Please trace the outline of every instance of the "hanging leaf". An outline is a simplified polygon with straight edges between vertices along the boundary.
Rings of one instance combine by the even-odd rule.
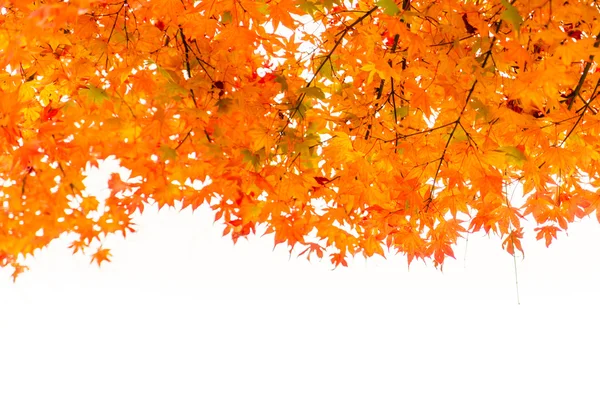
[[[288,86],[286,78],[282,75],[278,75],[275,79],[275,82],[279,83],[281,85],[281,89],[282,91],[286,91],[288,90]]]
[[[383,9],[384,13],[391,16],[397,15],[400,11],[399,7],[398,6],[395,1],[396,0],[378,0],[376,4]]]
[[[516,31],[520,33],[520,28],[523,22],[523,19],[519,13],[516,7],[515,7],[507,0],[501,0],[502,5],[507,9],[502,13],[502,19],[512,24]]]
[[[395,109],[396,115],[397,118],[400,119],[405,118],[408,114],[409,109],[408,106],[404,106],[402,107],[398,107]]]
[[[308,97],[310,98],[325,99],[325,95],[322,89],[317,87],[311,87],[302,88],[298,90],[299,93],[303,93]]]
[[[87,89],[81,89],[87,96],[88,101],[100,105],[109,98],[109,97],[106,91],[97,87],[93,85],[88,85]]]
[[[230,11],[225,11],[221,16],[221,21],[223,24],[227,24],[231,22],[232,20],[232,15]]]
[[[177,157],[177,151],[169,146],[163,145],[160,148],[161,158],[163,161],[170,160],[175,160]]]

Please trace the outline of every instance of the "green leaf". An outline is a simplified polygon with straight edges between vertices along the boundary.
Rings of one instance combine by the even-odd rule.
[[[284,143],[280,143],[278,148],[279,150],[278,154],[286,154],[288,153],[288,149],[289,147],[287,143],[283,142]]]
[[[172,70],[168,70],[162,67],[157,65],[157,71],[163,76],[173,83],[177,83],[179,80],[179,78],[175,71]]]
[[[165,86],[166,91],[171,95],[175,96],[178,95],[185,95],[189,92],[187,90],[175,82],[169,81]]]
[[[232,20],[232,15],[230,11],[225,11],[221,16],[221,23],[226,24],[230,23]]]
[[[458,125],[454,131],[454,133],[452,137],[452,142],[454,143],[458,143],[467,142],[468,140],[468,135],[460,125]]]
[[[325,95],[321,88],[315,87],[308,87],[299,89],[299,93],[304,93],[307,97],[312,98],[325,99]]]
[[[488,107],[484,104],[477,98],[473,97],[471,100],[470,105],[477,113],[476,115],[476,119],[487,119],[488,117],[489,111]]]
[[[101,104],[106,100],[109,98],[109,97],[106,91],[95,86],[90,84],[91,85],[88,85],[87,89],[80,89],[83,90],[87,90],[87,95],[89,100],[94,103],[97,104]]]
[[[400,119],[406,117],[408,114],[409,109],[408,106],[403,106],[405,107],[397,107],[395,110],[395,114],[398,119]]]
[[[304,156],[307,156],[309,153],[309,147],[307,143],[305,142],[297,142],[294,146],[294,151],[295,153],[299,153]]]
[[[334,3],[334,1],[332,0],[320,0],[320,3],[325,7],[329,9],[331,9],[333,7]]]
[[[514,163],[517,165],[521,166],[527,159],[526,155],[518,147],[512,146],[503,146],[498,149],[505,154],[508,162],[510,163]]]
[[[218,112],[221,113],[227,113],[229,112],[233,102],[233,100],[229,98],[222,98],[218,100],[216,104],[218,108]]]
[[[317,134],[311,133],[306,135],[304,139],[304,143],[310,148],[313,148],[321,144],[321,140],[319,135]]]
[[[304,118],[306,114],[306,111],[310,109],[312,107],[306,102],[302,102],[298,107],[298,115],[302,118]]]
[[[523,22],[523,18],[520,15],[516,7],[515,7],[507,0],[501,0],[501,2],[506,9],[502,14],[501,17],[504,21],[510,22],[518,33],[520,32],[520,28]]]
[[[312,15],[319,10],[314,2],[306,0],[301,0],[297,1],[297,3],[298,8],[299,8],[306,14]]]
[[[288,90],[288,86],[287,81],[285,77],[281,75],[277,75],[275,79],[275,82],[279,83],[281,86],[282,91],[286,91]]]
[[[395,2],[394,0],[378,0],[376,4],[380,7],[383,8],[383,12],[387,15],[393,16],[399,14],[400,10],[398,6]]]
[[[263,1],[261,1],[257,6],[257,11],[264,15],[268,15],[269,13],[269,5],[267,4]]]
[[[328,79],[332,81],[333,81],[333,71],[331,61],[330,59],[327,59],[321,68],[319,72],[321,74]]]
[[[159,149],[161,158],[163,161],[170,160],[175,160],[177,156],[177,154],[176,150],[168,146],[164,145],[162,145]]]
[[[244,162],[250,163],[256,170],[260,165],[260,156],[258,153],[254,153],[247,149],[244,149],[240,152],[242,153]]]

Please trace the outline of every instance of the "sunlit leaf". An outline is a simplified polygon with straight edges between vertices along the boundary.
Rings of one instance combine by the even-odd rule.
[[[521,26],[523,22],[523,18],[519,13],[516,7],[507,0],[501,0],[502,5],[507,9],[502,13],[502,19],[512,24],[516,31],[519,32]]]
[[[168,146],[164,145],[162,145],[159,150],[160,150],[162,160],[173,160],[177,158],[177,151],[174,149]]]
[[[388,15],[393,16],[399,13],[400,11],[399,7],[398,6],[395,1],[396,0],[378,0],[377,5],[381,7],[384,11],[384,13]]]

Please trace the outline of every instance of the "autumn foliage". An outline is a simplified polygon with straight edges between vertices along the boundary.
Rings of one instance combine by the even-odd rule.
[[[595,2],[580,0],[399,1],[271,0],[99,0],[0,0],[0,266],[15,266],[15,276],[25,268],[17,259],[45,246],[65,232],[73,234],[72,250],[86,252],[99,264],[111,256],[101,242],[107,234],[133,232],[132,214],[149,203],[196,208],[208,202],[234,240],[252,234],[262,223],[275,239],[308,256],[329,257],[335,265],[346,265],[350,256],[384,254],[385,248],[406,254],[409,259],[432,259],[437,266],[453,254],[452,246],[465,233],[483,231],[501,236],[507,252],[521,251],[524,218],[536,220],[535,236],[548,244],[573,221],[591,214],[599,217],[600,119],[600,75],[595,59],[600,56],[600,12]],[[91,169],[110,156],[118,160],[123,172],[111,175],[106,196],[99,199],[82,182]]]

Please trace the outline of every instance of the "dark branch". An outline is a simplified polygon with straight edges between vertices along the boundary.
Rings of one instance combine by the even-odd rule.
[[[304,88],[308,88],[314,81],[321,70],[327,62],[330,62],[331,57],[342,42],[347,33],[378,9],[380,7],[376,6],[369,10],[350,25],[346,27],[343,31],[339,33],[340,37],[336,41],[333,47],[329,52],[323,59],[319,66],[316,70],[312,77],[307,83]],[[287,127],[291,121],[298,112],[303,101],[307,94],[301,93],[296,101],[296,105],[293,110],[290,116],[289,116],[285,125],[281,130],[282,133]]]
[[[562,146],[575,130],[579,123],[582,119],[584,115],[589,108],[592,102],[596,96],[597,91],[600,86],[600,78],[597,82],[590,99],[585,105],[582,110],[579,114],[579,116],[577,120],[560,144],[559,147],[563,147]]]
[[[579,94],[583,86],[585,80],[588,74],[594,59],[594,55],[590,55],[589,59],[586,63],[584,70],[576,87],[573,92],[569,101],[568,108],[570,110],[574,103],[575,99]],[[595,41],[594,46],[596,48],[600,47],[600,34],[598,34]]]

